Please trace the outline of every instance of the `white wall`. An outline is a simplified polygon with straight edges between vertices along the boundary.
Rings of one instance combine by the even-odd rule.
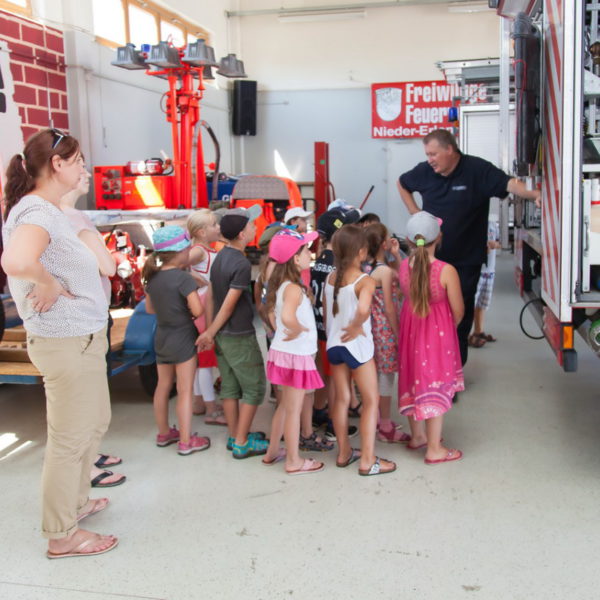
[[[264,91],[258,93],[257,127],[258,136],[244,138],[245,172],[275,174],[277,170],[275,155],[276,151],[293,179],[300,181],[314,181],[314,141],[329,142],[330,177],[338,197],[357,205],[362,202],[371,185],[376,186],[364,209],[381,215],[392,230],[401,233],[406,216],[395,186],[398,176],[424,158],[421,140],[411,140],[396,142],[370,138],[370,89],[341,90]]]
[[[366,87],[376,82],[424,80],[440,78],[441,73],[435,66],[435,61],[474,58],[497,57],[499,20],[492,9],[480,13],[464,14],[449,13],[447,3],[388,8],[366,8],[366,18],[350,20],[335,20],[323,22],[280,23],[277,15],[233,17],[241,23],[241,50],[248,74],[259,82],[261,89],[321,89]],[[253,10],[282,6],[281,2],[274,0],[240,0],[240,10]],[[291,6],[335,4],[330,0],[308,0],[304,2],[283,3]]]
[[[276,15],[233,18],[241,23],[241,46],[247,72],[259,85],[256,137],[245,138],[243,142],[244,169],[250,173],[275,174],[274,151],[278,151],[292,176],[299,180],[314,180],[313,145],[316,140],[330,143],[330,175],[338,196],[359,204],[372,184],[376,187],[364,209],[378,213],[393,230],[402,233],[407,214],[396,190],[396,182],[399,175],[424,159],[421,140],[378,140],[371,138],[370,124],[371,112],[370,84],[380,82],[443,79],[443,74],[435,65],[436,61],[498,56],[499,20],[492,9],[484,13],[449,14],[446,4],[368,10],[366,19],[340,21],[281,24]],[[271,8],[278,4],[273,0],[240,0],[240,10]],[[306,5],[333,3],[307,0]]]

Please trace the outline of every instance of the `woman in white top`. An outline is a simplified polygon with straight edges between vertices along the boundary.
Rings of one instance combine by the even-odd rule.
[[[306,390],[321,388],[324,384],[316,368],[314,359],[317,349],[317,334],[314,314],[306,286],[302,283],[301,272],[309,267],[311,257],[308,245],[318,237],[318,233],[314,232],[302,235],[291,229],[283,229],[273,236],[269,246],[269,256],[277,263],[269,279],[266,306],[267,313],[274,313],[274,336],[269,349],[267,364],[267,377],[271,383],[282,387],[282,398],[273,416],[270,446],[263,460],[264,465],[273,465],[285,456],[279,449],[279,443],[283,432],[286,445],[286,472],[291,475],[314,473],[324,469],[323,463],[309,459],[302,459],[299,454],[300,418]]]
[[[325,325],[327,333],[327,356],[331,365],[335,388],[335,403],[332,417],[339,448],[337,467],[345,467],[356,461],[360,460],[359,475],[373,475],[389,473],[396,469],[395,463],[375,456],[374,449],[378,412],[379,398],[376,369],[374,361],[374,345],[371,331],[370,308],[375,286],[374,279],[361,272],[361,264],[367,259],[368,243],[364,228],[354,225],[346,225],[333,235],[332,242],[336,270],[330,274],[326,282],[324,295],[325,313]],[[363,406],[360,419],[361,447],[360,453],[355,449],[351,448],[348,435],[348,409],[350,405],[351,391],[350,385],[351,377],[355,379],[361,395]]]
[[[116,272],[116,263],[114,257],[107,248],[102,236],[88,216],[83,212],[75,208],[78,199],[89,192],[91,174],[86,171],[80,178],[76,188],[63,196],[60,201],[60,208],[68,218],[71,225],[78,237],[94,254],[97,260],[103,289],[109,304],[111,297],[111,286],[110,279]],[[117,486],[125,482],[126,476],[106,469],[121,463],[121,459],[110,455],[98,454],[95,463],[91,468],[90,477],[92,487],[104,488]],[[110,328],[113,324],[109,312],[108,339],[110,348]]]
[[[48,434],[42,479],[43,535],[49,539],[47,557],[52,558],[99,554],[115,548],[117,537],[96,534],[79,528],[80,520],[107,507],[108,498],[89,499],[90,470],[97,456],[100,441],[110,423],[110,404],[106,368],[108,302],[102,287],[96,257],[77,236],[59,205],[61,197],[76,187],[85,170],[77,140],[56,129],[46,129],[29,138],[22,154],[16,155],[9,162],[5,191],[3,236],[5,243],[2,265],[8,276],[8,285],[27,334],[28,352],[32,362],[43,376],[47,405]]]

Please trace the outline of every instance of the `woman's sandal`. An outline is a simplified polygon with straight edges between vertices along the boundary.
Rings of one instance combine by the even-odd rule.
[[[317,436],[316,432],[314,432],[308,437],[304,437],[300,434],[299,445],[299,450],[304,451],[317,451],[321,452],[334,450],[335,444]]]
[[[481,334],[471,334],[468,338],[468,346],[476,348],[480,348],[484,346],[487,340],[481,337]]]
[[[116,466],[122,464],[122,459],[120,458],[104,454],[100,454],[99,457],[94,464],[98,468],[108,468]]]
[[[346,461],[342,462],[340,462],[336,461],[336,466],[340,468],[344,468],[348,466],[356,461],[360,459],[361,453],[360,455],[360,450],[355,448],[351,448],[351,452],[350,456]]]
[[[381,459],[377,456],[375,461],[368,470],[359,469],[358,473],[362,476],[369,476],[381,474],[385,474],[393,472],[396,470],[396,464],[390,461],[392,466],[393,467],[383,468],[381,464]],[[388,459],[382,459],[387,460]]]
[[[77,516],[77,520],[78,522],[91,515],[102,511],[108,506],[109,502],[109,498],[99,498],[97,499],[90,499],[89,502],[91,502],[91,508],[85,512],[82,513]]]
[[[48,550],[47,553],[47,558],[52,559],[82,556],[92,556],[105,553],[115,548],[118,544],[118,538],[111,536],[102,536],[102,535],[89,532],[83,532],[86,533],[90,533],[90,536],[85,540],[70,550],[63,553],[55,553]],[[102,549],[94,551],[85,551],[90,545],[99,545],[103,538],[111,539],[111,543],[106,547]],[[76,531],[74,535],[78,535]]]

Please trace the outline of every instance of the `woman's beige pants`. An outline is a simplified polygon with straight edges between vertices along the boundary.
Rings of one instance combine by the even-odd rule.
[[[47,407],[47,439],[42,478],[42,498],[43,512],[42,529],[44,537],[55,539],[68,536],[77,529],[77,514],[88,502],[90,486],[90,472],[99,448],[100,442],[109,425],[111,414],[106,362],[107,343],[106,328],[94,334],[64,338],[51,338],[28,335],[28,353],[32,362],[43,376]]]

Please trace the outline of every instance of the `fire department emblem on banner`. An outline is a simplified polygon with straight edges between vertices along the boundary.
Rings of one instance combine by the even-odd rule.
[[[376,100],[376,111],[381,120],[386,121],[393,121],[401,114],[402,106],[402,89],[395,87],[386,87],[375,90]]]

